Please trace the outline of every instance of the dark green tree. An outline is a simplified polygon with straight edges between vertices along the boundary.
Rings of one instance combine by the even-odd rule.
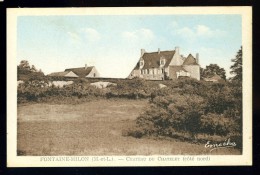
[[[242,51],[242,45],[241,47],[237,53],[236,57],[233,59],[230,60],[234,63],[230,68],[231,69],[230,73],[234,75],[231,79],[231,81],[235,81],[242,82],[242,54],[243,56]]]
[[[30,69],[30,71],[34,72],[38,72],[35,66],[33,64]]]
[[[226,80],[226,73],[224,68],[220,68],[217,64],[211,64],[208,66],[206,66],[206,69],[201,69],[201,77],[204,78],[209,78],[215,75],[219,75],[222,79]]]
[[[26,70],[30,70],[30,66],[28,61],[26,60],[22,60],[19,65],[18,68],[21,69]]]
[[[44,73],[42,71],[38,71],[34,65],[32,65],[31,68],[29,62],[26,60],[22,60],[18,66],[17,67],[17,79],[20,80],[26,81],[33,80],[40,80],[45,79],[44,77]]]

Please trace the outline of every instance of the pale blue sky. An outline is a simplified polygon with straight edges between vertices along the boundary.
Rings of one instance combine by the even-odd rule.
[[[231,65],[231,59],[234,58],[242,43],[241,15],[139,15],[121,16],[111,15],[101,16],[89,15],[87,16],[22,16],[18,17],[17,38],[17,65],[22,60],[28,60],[30,64],[42,69],[45,74],[53,72],[62,71],[66,68],[77,67],[82,67],[86,64],[96,66],[102,77],[126,77],[136,64],[140,56],[140,49],[143,48],[148,52],[160,50],[173,50],[176,46],[180,46],[180,53],[186,56],[191,52],[194,56],[198,52],[200,56],[200,63],[203,68],[213,62],[224,68],[229,76],[229,68]]]

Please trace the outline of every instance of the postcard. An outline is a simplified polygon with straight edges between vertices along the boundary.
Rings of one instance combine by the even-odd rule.
[[[252,165],[252,7],[242,6],[238,7],[189,7],[75,8],[7,8],[7,167],[78,167],[159,166],[203,166]]]

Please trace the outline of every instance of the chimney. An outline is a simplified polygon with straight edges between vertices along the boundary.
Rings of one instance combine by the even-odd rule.
[[[196,61],[199,65],[199,53],[196,53]]]
[[[85,71],[87,68],[87,64],[85,64]]]
[[[179,54],[179,47],[175,47],[175,52],[178,56]]]
[[[143,56],[146,51],[144,50],[146,49],[141,49],[141,58]]]
[[[158,54],[160,54],[160,48],[158,48]]]

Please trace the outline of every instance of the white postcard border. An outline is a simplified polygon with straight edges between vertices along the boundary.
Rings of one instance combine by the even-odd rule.
[[[241,7],[173,7],[125,8],[50,8],[46,9],[40,8],[11,8],[7,9],[7,166],[10,167],[93,167],[100,166],[104,167],[111,166],[207,166],[252,165],[252,7]],[[17,144],[17,85],[16,40],[17,16],[46,15],[95,15],[163,15],[176,14],[181,15],[190,14],[202,14],[206,15],[213,14],[240,14],[242,17],[242,29],[243,61],[243,151],[242,155],[179,155],[165,156],[161,155],[151,156],[69,156],[16,156]],[[210,159],[207,161],[198,161],[198,158]],[[190,161],[184,161],[186,157],[190,157]]]

